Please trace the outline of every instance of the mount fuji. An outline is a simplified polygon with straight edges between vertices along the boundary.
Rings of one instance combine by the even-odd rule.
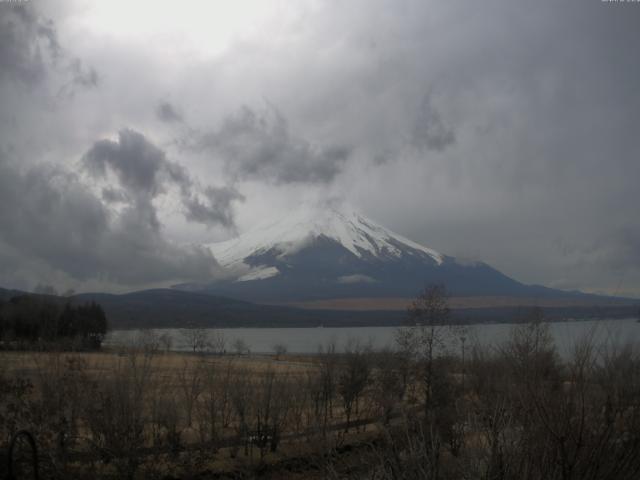
[[[435,283],[444,284],[452,296],[479,296],[540,297],[576,295],[539,286],[524,285],[482,262],[462,262],[399,235],[379,225],[350,208],[330,206],[320,209],[303,205],[279,220],[265,223],[231,240],[206,245],[221,265],[234,274],[228,279],[204,285],[179,285],[179,289],[212,293],[260,303],[299,303],[340,299],[370,299],[413,298],[425,285]]]

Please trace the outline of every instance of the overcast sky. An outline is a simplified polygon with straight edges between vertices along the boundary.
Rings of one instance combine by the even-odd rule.
[[[347,202],[382,225],[446,254],[486,262],[520,281],[560,288],[640,296],[640,3],[592,0],[482,1],[212,1],[31,1],[20,3],[0,1],[0,286],[29,289],[43,283],[60,289],[122,291],[183,281],[200,281],[225,274],[203,244],[237,235],[265,216],[281,216],[301,201],[314,202],[329,198]]]

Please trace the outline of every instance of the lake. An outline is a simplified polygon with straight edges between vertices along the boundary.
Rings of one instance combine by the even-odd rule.
[[[228,353],[232,351],[232,344],[237,339],[242,339],[253,353],[261,354],[272,353],[276,344],[285,345],[289,353],[317,353],[319,346],[335,342],[338,351],[342,350],[350,340],[372,345],[375,349],[393,346],[397,327],[345,327],[343,328],[230,328],[206,329],[210,334],[214,331],[225,336]],[[550,330],[560,354],[565,357],[571,352],[576,342],[590,333],[598,344],[613,344],[640,343],[640,324],[636,319],[568,321],[550,323]],[[478,344],[488,346],[498,346],[508,338],[514,324],[478,324],[468,326],[466,345]],[[139,330],[113,330],[106,336],[105,347],[134,346],[144,333]],[[154,329],[153,332],[159,335],[166,333],[172,337],[172,350],[179,351],[191,350],[181,329]],[[456,332],[452,336],[457,339],[461,334]]]

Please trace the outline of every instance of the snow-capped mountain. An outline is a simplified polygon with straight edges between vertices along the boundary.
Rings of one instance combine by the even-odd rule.
[[[394,233],[366,218],[349,208],[339,208],[331,207],[321,210],[303,206],[291,214],[274,222],[262,225],[236,238],[224,242],[209,244],[208,246],[220,264],[228,268],[237,268],[256,264],[245,260],[258,257],[270,251],[277,254],[277,259],[284,260],[306,248],[320,237],[335,242],[359,259],[374,260],[391,260],[399,258],[406,254],[420,257],[425,260],[429,259],[437,264],[441,264],[444,258],[441,254]],[[279,274],[273,266],[259,264],[242,279],[263,279]]]
[[[320,209],[303,205],[278,220],[264,223],[231,240],[207,245],[221,265],[236,273],[233,279],[189,288],[208,291],[257,302],[285,302],[357,297],[361,298],[412,297],[426,284],[443,282],[454,295],[533,295],[548,294],[549,289],[525,286],[483,263],[463,263],[395,233],[346,207],[328,207]]]

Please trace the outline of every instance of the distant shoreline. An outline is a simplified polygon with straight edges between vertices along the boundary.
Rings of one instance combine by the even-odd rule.
[[[320,325],[316,325],[302,322],[283,325],[279,324],[237,324],[215,323],[202,323],[187,325],[183,323],[156,325],[114,325],[111,330],[125,331],[150,329],[157,330],[197,328],[214,329],[218,328],[225,329],[300,329],[345,328],[383,328],[407,326],[403,316],[402,320],[396,321],[363,323],[335,322]],[[487,315],[481,318],[475,317],[449,322],[441,326],[467,325],[469,326],[486,325],[520,324],[527,322],[526,313],[527,309],[519,309],[519,316],[495,315]],[[628,320],[636,320],[636,317],[632,311],[616,313],[612,312],[603,312],[599,315],[546,316],[544,322],[549,323],[572,323],[589,321]],[[453,310],[454,320],[457,312],[460,316],[460,311]]]

